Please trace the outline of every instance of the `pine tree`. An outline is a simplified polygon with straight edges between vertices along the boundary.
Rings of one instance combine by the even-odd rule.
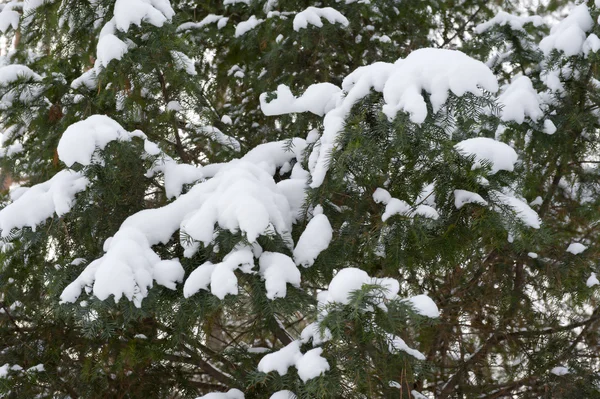
[[[0,168],[14,183],[0,213],[0,395],[8,397],[373,398],[599,397],[597,284],[598,156],[598,6],[592,2],[566,7],[559,23],[550,30],[540,16],[516,16],[484,1],[398,3],[394,1],[346,2],[119,0],[32,0],[6,2],[0,14],[0,26],[10,47],[0,65],[0,123],[3,131]],[[557,3],[530,12],[551,13],[561,9]]]

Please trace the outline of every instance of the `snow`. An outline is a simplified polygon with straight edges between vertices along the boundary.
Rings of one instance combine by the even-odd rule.
[[[279,85],[276,92],[277,97],[269,102],[267,102],[267,93],[260,94],[261,111],[268,116],[305,112],[311,112],[317,115],[322,116],[335,107],[336,95],[341,94],[341,89],[330,83],[320,83],[309,86],[305,93],[299,97],[295,97],[287,85]]]
[[[253,15],[248,18],[248,20],[241,22],[236,25],[235,32],[234,36],[237,38],[245,34],[249,31],[253,29],[264,21],[265,20],[259,19],[257,19],[255,15]]]
[[[116,30],[114,20],[108,21],[100,31],[96,52],[96,63],[105,68],[113,59],[121,60],[123,56],[128,50],[128,46],[122,40],[115,36]]]
[[[529,252],[527,255],[529,255],[527,256],[533,259],[537,259],[538,258],[538,254],[533,252]]]
[[[246,161],[238,160],[231,162],[222,168],[215,177],[204,184],[195,186],[192,190],[202,188],[208,198],[201,203],[197,211],[190,215],[182,226],[185,232],[195,239],[207,245],[212,242],[215,224],[232,232],[240,230],[245,234],[250,244],[271,225],[280,233],[284,234],[291,231],[292,217],[288,201],[279,191],[271,176],[259,167]]]
[[[544,123],[543,132],[549,135],[551,135],[555,133],[557,129],[553,122],[551,120],[547,119],[543,121],[545,122]]]
[[[462,141],[455,145],[455,149],[462,154],[466,156],[475,156],[475,162],[472,169],[478,168],[482,166],[482,162],[486,161],[491,163],[491,174],[494,174],[501,170],[514,171],[514,164],[517,162],[518,156],[514,149],[506,144],[489,138],[481,137],[477,137]]]
[[[195,398],[197,399],[244,399],[244,395],[243,392],[237,389],[230,389],[228,392],[224,393],[222,392],[210,393],[200,397]]]
[[[221,118],[221,122],[227,125],[232,125],[233,122],[230,116],[226,115],[223,115]]]
[[[33,366],[27,369],[26,372],[41,372],[45,371],[44,365],[43,364],[40,364]]]
[[[543,204],[543,200],[541,196],[537,196],[532,202],[531,200],[530,206],[542,205]]]
[[[311,219],[300,237],[294,250],[294,259],[297,265],[301,265],[305,267],[309,267],[313,265],[316,259],[322,251],[328,248],[333,236],[333,232],[332,227],[327,217],[323,214],[318,214]]]
[[[76,194],[86,189],[89,183],[88,179],[81,173],[68,170],[62,170],[56,174],[49,180],[26,189],[21,190],[20,195],[0,211],[0,228],[2,237],[8,237],[12,229],[20,229],[27,226],[35,230],[37,226],[54,214],[61,216],[70,211]]]
[[[137,137],[146,138],[140,131],[129,133],[118,123],[112,119],[104,115],[92,115],[86,119],[75,123],[69,126],[62,135],[57,148],[59,159],[65,163],[69,167],[77,163],[85,166],[90,165],[93,161],[93,156],[97,149],[102,150],[111,142],[116,140],[125,141],[129,141],[133,137]]]
[[[527,76],[517,76],[512,82],[503,89],[502,93],[498,98],[498,103],[503,107],[501,113],[501,120],[505,122],[513,121],[519,124],[523,123],[526,117],[532,118],[530,120],[536,121],[544,115],[540,107],[540,98],[531,81]]]
[[[497,80],[489,68],[482,63],[458,51],[428,48],[417,50],[393,64],[380,62],[358,68],[344,79],[342,87],[346,95],[336,93],[331,99],[336,105],[326,113],[323,121],[324,129],[319,146],[315,146],[310,157],[316,159],[311,169],[312,177],[311,188],[317,188],[322,184],[329,167],[329,156],[334,149],[346,118],[354,104],[374,90],[383,93],[385,104],[381,110],[390,118],[394,118],[398,111],[408,112],[411,122],[421,124],[427,116],[427,106],[421,91],[429,92],[434,114],[447,100],[449,90],[458,97],[470,92],[480,96],[483,89],[495,93],[498,89]],[[320,99],[323,103],[330,104],[324,99]]]
[[[18,3],[16,1],[12,1],[4,5],[4,7],[0,13],[0,31],[5,34],[11,26],[14,31],[18,28],[19,24],[20,16],[19,12],[18,12],[13,9]]]
[[[467,93],[481,95],[481,88],[494,93],[498,90],[498,82],[491,70],[484,64],[470,57],[459,51],[438,49],[422,49],[411,52],[404,60],[397,61],[394,65],[394,69],[385,85],[383,92],[386,103],[382,110],[392,120],[398,111],[402,110],[409,113],[411,121],[418,124],[424,123],[427,113],[427,107],[421,91],[429,92],[434,114],[438,111],[447,100],[449,91],[458,96],[462,96]]]
[[[272,395],[271,395],[269,399],[296,399],[297,397],[294,393],[288,390],[284,390],[276,392]]]
[[[189,74],[193,76],[198,75],[195,68],[194,61],[185,54],[181,52],[177,51],[171,51],[171,56],[174,60],[175,68],[178,70],[182,70]]]
[[[165,156],[156,160],[153,167],[148,172],[145,176],[151,177],[158,172],[162,172],[164,177],[164,182],[165,192],[168,199],[179,196],[181,194],[184,185],[194,183],[204,178],[201,166],[200,168],[190,164],[179,164],[169,157]],[[152,143],[147,141],[144,143]]]
[[[381,188],[377,188],[373,194],[373,198],[376,203],[381,203],[388,204],[391,200],[392,198],[390,193],[386,190]]]
[[[97,83],[97,77],[95,68],[92,68],[87,71],[83,73],[80,77],[76,78],[71,84],[71,89],[77,89],[83,86],[90,90],[96,89]]]
[[[55,1],[53,0],[25,0],[23,4],[23,13],[26,15],[34,11],[41,6],[45,4],[53,3]]]
[[[600,282],[597,277],[596,273],[592,272],[586,282],[587,287],[592,287],[600,284]]]
[[[536,15],[532,16],[516,16],[503,11],[500,11],[491,19],[475,27],[475,33],[481,34],[489,30],[495,26],[504,26],[509,25],[512,30],[524,31],[523,25],[529,23],[536,27],[542,26],[544,23],[542,17]]]
[[[532,209],[531,209],[527,203],[511,195],[503,193],[502,192],[493,190],[494,191],[490,191],[490,196],[495,198],[500,203],[510,208],[514,212],[516,217],[524,224],[535,229],[539,229],[541,226],[541,221],[538,214]]]
[[[283,376],[287,374],[289,367],[295,365],[297,360],[299,360],[302,356],[300,349],[300,341],[294,341],[283,348],[279,350],[266,355],[261,359],[258,365],[258,370],[264,373],[268,373],[273,371],[277,371],[279,375]]]
[[[221,15],[209,14],[199,22],[195,23],[191,22],[184,23],[178,26],[177,31],[178,32],[184,31],[192,29],[200,29],[213,23],[217,23],[219,29],[225,26],[229,18],[223,16]]]
[[[407,345],[403,339],[397,336],[388,333],[389,344],[388,345],[388,349],[390,353],[395,354],[402,351],[414,357],[419,360],[425,360],[426,358],[422,353],[417,350],[411,348]]]
[[[309,380],[320,376],[330,369],[330,366],[326,359],[321,356],[323,349],[321,348],[316,348],[306,352],[302,357],[297,360],[295,365],[299,376],[302,381],[306,383]]]
[[[200,290],[204,290],[208,291],[211,280],[211,276],[216,266],[210,262],[206,262],[194,270],[186,280],[184,285],[183,292],[184,297],[187,298],[195,294]]]
[[[551,369],[550,372],[551,373],[558,376],[562,376],[568,374],[570,372],[568,368],[560,366],[559,366]]]
[[[413,307],[415,312],[423,316],[431,318],[438,318],[440,315],[439,309],[430,297],[426,295],[422,294],[403,300],[409,303]]]
[[[587,248],[586,246],[580,243],[571,243],[568,247],[566,251],[572,254],[576,255],[581,253],[585,251]]]
[[[286,283],[289,283],[298,288],[301,280],[300,272],[291,258],[284,254],[264,251],[259,259],[260,274],[265,280],[265,285],[267,292],[267,298],[272,299],[285,297],[287,292]]]
[[[571,10],[568,16],[552,28],[549,35],[540,41],[539,46],[546,56],[553,50],[563,51],[566,56],[574,56],[582,53],[584,43],[586,39],[586,33],[592,29],[594,22],[585,3],[582,3]]]
[[[219,129],[213,126],[203,126],[196,130],[200,133],[219,143],[237,152],[241,152],[241,145],[238,140],[230,136],[225,134]]]
[[[488,205],[488,202],[482,198],[479,194],[475,193],[466,190],[462,190],[456,189],[458,190],[454,190],[455,204],[456,209],[460,209],[466,204],[472,203],[477,204],[484,206]]]
[[[421,393],[415,390],[412,390],[411,393],[414,399],[428,399],[428,397],[427,397]]]
[[[28,67],[24,65],[14,64],[0,67],[0,87],[4,87],[20,79],[30,79],[36,81],[41,81],[42,77],[33,71]]]
[[[382,216],[382,221],[386,221],[391,217],[395,215],[400,215],[410,217],[417,215],[436,220],[440,217],[436,209],[429,205],[421,204],[414,207],[410,205],[406,202],[392,197],[387,190],[381,188],[377,188],[373,195],[374,202],[381,203],[387,204],[386,205],[385,211]]]
[[[582,50],[585,56],[588,57],[590,52],[597,53],[600,49],[600,39],[597,35],[592,33],[586,39],[582,47]]]
[[[116,28],[126,33],[132,24],[141,26],[142,21],[147,22],[157,27],[162,27],[164,23],[168,21],[173,17],[175,13],[170,4],[169,0],[116,0],[114,8],[114,19]]]
[[[349,304],[352,291],[360,290],[363,285],[380,285],[383,289],[383,299],[392,299],[396,297],[399,290],[399,284],[397,280],[390,278],[372,278],[363,270],[355,268],[344,268],[339,271],[330,282],[328,290],[321,293],[326,303],[334,303]]]
[[[298,160],[306,144],[303,139],[293,139],[292,151],[286,151],[286,141],[269,143],[258,146],[241,159],[222,164],[202,167],[202,171],[206,180],[195,185],[189,191],[163,207],[140,211],[125,220],[116,234],[105,242],[104,248],[105,254],[88,265],[76,280],[65,289],[61,296],[61,302],[75,302],[84,288],[89,289],[101,300],[113,294],[116,300],[124,296],[140,307],[154,281],[169,288],[183,279],[183,269],[176,259],[162,261],[150,246],[162,243],[167,243],[178,229],[205,245],[212,243],[216,224],[233,232],[242,230],[249,242],[255,242],[257,237],[274,229],[287,241],[291,242],[290,234],[293,218],[287,198],[280,191],[273,178],[276,168],[280,167],[294,159]],[[210,284],[211,292],[219,298],[238,293],[237,280],[234,271],[240,269],[246,273],[250,273],[254,262],[252,252],[249,248],[237,248],[219,263],[210,274],[198,272],[184,291],[189,296]],[[145,145],[146,149],[156,150],[155,145]],[[191,256],[187,248],[185,256]]]
[[[332,337],[331,331],[327,328],[324,329],[322,333],[321,332],[318,323],[310,323],[302,330],[301,335],[301,339],[302,343],[307,343],[312,339],[313,346],[317,346],[329,341]]]
[[[323,350],[319,347],[308,351],[303,355],[300,351],[300,341],[293,341],[285,347],[272,353],[268,354],[261,359],[258,365],[258,371],[265,373],[276,371],[282,376],[287,374],[289,367],[294,366],[296,367],[300,378],[305,382],[319,376],[330,369],[330,367],[326,359],[321,356]]]
[[[293,21],[293,29],[296,31],[307,28],[309,23],[310,24],[320,28],[324,26],[320,18],[326,19],[331,24],[339,23],[346,28],[349,24],[348,19],[338,11],[332,7],[319,8],[310,6],[296,15]]]
[[[89,264],[75,281],[68,285],[61,295],[61,302],[74,302],[80,294],[81,290],[84,286],[92,286],[94,295],[103,301],[113,294],[116,303],[123,295],[137,306],[141,307],[141,301],[147,294],[148,288],[153,286],[153,279],[159,284],[171,289],[175,289],[175,283],[183,281],[184,271],[178,260],[163,260],[151,249],[147,238],[139,230],[121,227],[114,237],[106,241],[104,245],[105,255]]]

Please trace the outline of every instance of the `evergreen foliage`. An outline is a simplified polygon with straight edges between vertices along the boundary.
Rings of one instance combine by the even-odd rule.
[[[540,8],[478,0],[398,2],[394,0],[301,2],[285,0],[28,0],[3,2],[0,21],[6,53],[0,60],[0,167],[6,184],[0,218],[0,397],[13,398],[335,398],[600,398],[598,268],[600,212],[599,121],[600,3],[566,4],[555,2]]]

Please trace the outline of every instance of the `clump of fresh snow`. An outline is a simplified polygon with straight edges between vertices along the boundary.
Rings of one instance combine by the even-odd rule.
[[[241,145],[239,141],[233,137],[225,134],[221,130],[216,127],[212,126],[204,126],[195,129],[197,132],[233,150],[233,151],[240,152],[241,150]]]
[[[458,190],[454,190],[455,204],[456,209],[460,209],[466,204],[472,203],[477,204],[484,206],[488,205],[488,202],[482,198],[479,194],[475,193],[465,190],[460,190],[456,189]]]
[[[173,17],[175,13],[168,0],[117,0],[114,7],[114,19],[116,28],[126,33],[132,24],[141,26],[142,21],[147,22],[157,27],[162,27],[165,22],[169,21]]]
[[[245,397],[242,391],[241,391],[237,389],[230,389],[229,391],[224,393],[220,392],[210,393],[200,397],[195,398],[197,399],[244,399]]]
[[[320,83],[309,86],[303,95],[295,97],[286,85],[279,85],[276,92],[277,96],[274,100],[267,102],[267,93],[260,94],[260,102],[263,113],[268,116],[304,112],[311,112],[317,115],[322,116],[336,106],[336,96],[341,93],[341,89],[330,83]]]
[[[490,163],[491,169],[491,174],[494,174],[501,170],[513,171],[518,158],[516,151],[508,145],[499,141],[484,137],[476,137],[459,142],[454,148],[460,153],[466,156],[475,156],[475,163],[472,165],[474,169],[482,166],[482,162],[486,161]]]
[[[540,107],[540,96],[534,88],[530,79],[526,76],[521,75],[512,80],[512,82],[504,88],[501,94],[498,98],[498,102],[503,106],[501,113],[501,120],[506,122],[513,121],[519,124],[524,123],[525,117],[529,117],[531,120],[536,121],[544,115]]]
[[[553,122],[549,119],[545,119],[547,120],[544,120],[544,125],[543,132],[547,134],[551,135],[555,133],[557,129]]]
[[[92,287],[94,295],[103,301],[113,294],[116,303],[123,296],[134,302],[137,307],[141,306],[142,299],[147,295],[148,289],[153,286],[153,280],[170,289],[175,289],[176,283],[183,281],[184,271],[178,260],[162,260],[151,248],[146,236],[136,229],[122,227],[113,237],[106,241],[104,247],[105,255],[89,264],[75,281],[68,285],[61,295],[61,302],[74,302],[79,296],[84,287]]]
[[[107,144],[115,140],[128,141],[133,137],[147,138],[144,134],[138,131],[132,133],[128,132],[117,122],[105,115],[92,115],[86,119],[75,123],[69,126],[63,134],[59,142],[57,149],[59,159],[65,163],[69,167],[76,163],[86,166],[92,163],[94,154],[98,149],[103,150]]]
[[[524,31],[523,26],[528,23],[534,24],[532,26],[538,27],[544,24],[542,17],[536,15],[532,16],[516,16],[503,11],[500,11],[491,19],[475,27],[475,32],[479,34],[486,32],[495,26],[504,26],[508,25],[513,30]]]
[[[43,5],[48,3],[52,3],[56,0],[25,0],[23,4],[23,13],[26,15],[32,12]]]
[[[45,368],[43,364],[40,364],[33,366],[27,369],[26,372],[41,372],[45,371]]]
[[[592,272],[586,282],[586,284],[588,287],[592,287],[600,284],[600,282],[597,277],[596,273]]]
[[[527,256],[533,259],[537,259],[538,258],[538,254],[533,252],[529,252],[527,255],[529,255]]]
[[[296,399],[297,397],[294,393],[288,390],[284,390],[276,392],[272,395],[271,395],[269,399]]]
[[[588,247],[580,243],[571,243],[568,247],[566,251],[570,253],[576,255],[584,252],[587,248]]]
[[[322,334],[318,323],[314,322],[306,326],[301,333],[301,339],[302,343],[307,343],[312,339],[313,346],[317,346],[330,340],[332,337],[331,331],[327,328],[324,329]]]
[[[221,15],[209,14],[200,21],[196,23],[194,22],[189,22],[181,24],[177,28],[177,32],[180,32],[192,29],[199,29],[213,23],[217,23],[218,30],[219,29],[223,28],[226,24],[228,22],[229,18]]]
[[[485,64],[470,57],[459,51],[436,49],[420,49],[411,53],[403,60],[396,61],[394,70],[385,85],[383,92],[386,103],[382,110],[390,118],[394,118],[399,109],[409,113],[411,121],[418,124],[423,123],[427,115],[427,106],[421,92],[425,91],[429,93],[433,112],[436,113],[446,101],[450,92],[460,97],[468,93],[478,95],[482,94],[481,88],[494,93],[499,89],[496,78],[492,72]]]
[[[319,347],[308,351],[303,355],[300,350],[300,341],[294,341],[282,349],[269,354],[262,358],[258,365],[258,370],[264,373],[268,373],[273,371],[277,371],[279,375],[286,375],[290,366],[296,366],[300,378],[304,382],[317,377],[330,369],[329,364],[326,359],[321,356],[323,350]]]
[[[403,300],[406,302],[410,303],[416,313],[431,318],[437,318],[441,315],[437,306],[429,296],[422,294]]]
[[[151,177],[158,172],[162,172],[164,177],[164,184],[166,196],[170,199],[174,197],[178,197],[181,193],[184,185],[194,183],[204,178],[204,175],[201,167],[189,164],[180,164],[176,162],[171,158],[165,155],[165,156],[156,160],[152,168],[147,172],[146,176]],[[150,143],[148,140],[146,143]]]
[[[333,232],[332,227],[327,217],[323,214],[318,214],[311,219],[299,239],[294,251],[294,259],[297,265],[301,265],[305,267],[309,267],[313,265],[316,259],[321,252],[328,248],[333,236]]]
[[[302,355],[300,351],[300,341],[293,341],[282,349],[266,355],[261,359],[258,365],[258,370],[264,373],[268,373],[273,371],[277,371],[279,375],[283,376],[287,374],[289,367],[295,365],[296,361],[301,358]]]
[[[197,75],[197,72],[195,68],[194,61],[185,54],[181,52],[177,51],[171,51],[171,55],[174,61],[175,68],[178,70],[182,70],[189,74],[193,76]]]
[[[458,51],[428,48],[417,50],[393,64],[380,62],[358,68],[344,79],[342,87],[346,95],[334,94],[330,100],[335,100],[335,107],[326,112],[323,123],[324,131],[310,158],[314,159],[311,169],[312,178],[311,187],[316,188],[322,184],[329,167],[329,157],[335,146],[339,135],[344,126],[345,120],[354,104],[369,94],[373,90],[383,93],[385,104],[381,110],[390,118],[394,118],[398,111],[408,112],[411,122],[421,124],[427,116],[427,105],[422,95],[423,91],[429,92],[434,114],[438,111],[447,100],[450,92],[457,96],[461,96],[470,93],[481,96],[482,89],[495,93],[498,89],[498,83],[492,71],[484,64]],[[319,97],[313,100],[328,104],[323,98]],[[279,109],[286,109],[281,104]]]
[[[300,358],[296,361],[295,365],[299,376],[302,381],[306,383],[309,380],[318,377],[330,369],[330,366],[326,359],[321,356],[323,349],[321,348],[315,348],[308,351]]]
[[[21,78],[31,79],[35,81],[41,81],[43,77],[32,71],[28,66],[16,64],[6,65],[7,66],[0,67],[0,86],[4,87],[16,81]]]
[[[253,15],[248,18],[248,20],[241,22],[236,25],[235,32],[234,36],[237,38],[243,35],[257,26],[261,24],[265,20],[261,19],[257,19],[255,15]]]
[[[584,2],[572,9],[569,15],[551,29],[550,35],[541,40],[539,44],[540,49],[547,55],[553,50],[563,51],[566,56],[574,56],[582,53],[584,43],[586,39],[586,33],[592,29],[594,22],[590,15],[589,10]]]
[[[586,58],[588,57],[590,52],[597,53],[600,49],[600,39],[597,35],[592,33],[586,39],[582,47],[582,50]]]
[[[397,336],[388,333],[389,344],[388,345],[388,349],[390,353],[395,354],[401,351],[406,353],[414,357],[419,360],[425,360],[426,357],[419,351],[411,348],[407,345],[403,339]]]
[[[490,191],[490,196],[496,199],[500,203],[510,208],[521,222],[527,226],[537,229],[541,228],[541,221],[537,212],[530,208],[528,204],[512,195],[493,190],[494,191]]]
[[[245,234],[249,242],[253,242],[272,225],[279,234],[287,235],[291,230],[292,216],[288,202],[284,195],[280,193],[275,183],[270,175],[259,167],[248,162],[237,160],[224,165],[214,178],[194,187],[202,188],[206,196],[204,202],[197,204],[197,211],[190,214],[182,225],[183,230],[193,238],[207,245],[213,240],[214,229],[216,224],[233,232],[240,230]]]
[[[291,258],[284,254],[264,251],[259,259],[260,274],[265,280],[265,285],[268,299],[285,298],[287,291],[286,284],[289,283],[298,288],[301,280],[300,272]]]
[[[346,28],[349,24],[348,19],[338,11],[332,7],[319,8],[310,6],[296,15],[293,21],[293,29],[296,31],[307,28],[309,23],[319,28],[323,27],[323,23],[321,20],[322,17],[332,24],[339,23]]]
[[[47,181],[28,188],[21,188],[17,197],[13,195],[13,202],[8,205],[0,211],[0,228],[2,237],[8,237],[12,229],[20,229],[27,226],[35,230],[37,226],[54,214],[61,216],[69,212],[74,202],[75,195],[87,188],[89,181],[83,174],[69,170],[62,170]]]
[[[550,372],[551,373],[558,376],[562,376],[570,373],[569,369],[565,367],[559,366],[551,369]]]
[[[132,24],[140,27],[142,22],[147,22],[157,27],[161,27],[173,17],[175,13],[168,0],[116,0],[113,11],[113,18],[104,25],[100,32],[96,52],[97,56],[95,68],[98,74],[100,65],[105,68],[113,59],[120,60],[128,50],[127,44],[116,36],[116,30],[127,32]]]
[[[356,268],[343,268],[333,278],[330,283],[327,291],[322,291],[319,295],[323,303],[334,303],[349,304],[352,292],[359,290],[365,285],[380,285],[383,289],[381,301],[378,305],[385,310],[383,301],[396,298],[399,290],[399,285],[398,281],[392,278],[372,278],[363,270]]]
[[[19,27],[20,13],[14,10],[18,3],[15,1],[11,1],[4,5],[4,7],[0,13],[0,32],[5,33],[11,26],[14,31]]]
[[[400,215],[410,217],[417,215],[436,220],[440,217],[436,209],[429,205],[421,204],[414,207],[402,200],[392,197],[387,190],[381,188],[377,188],[373,195],[374,201],[378,203],[384,203],[386,206],[385,210],[382,216],[382,221],[385,221],[395,215]]]
[[[258,236],[275,230],[287,241],[291,242],[292,213],[286,196],[281,193],[273,178],[276,169],[295,159],[300,159],[306,142],[301,139],[294,139],[291,152],[286,147],[287,141],[276,142],[260,145],[240,159],[224,164],[208,165],[200,169],[207,180],[194,185],[189,191],[163,207],[140,211],[125,220],[116,234],[105,242],[104,256],[90,263],[77,279],[66,288],[61,296],[61,302],[75,302],[83,288],[89,289],[101,300],[113,294],[116,300],[124,296],[139,307],[153,281],[172,289],[183,279],[183,269],[176,259],[162,261],[152,249],[153,245],[168,242],[179,229],[197,241],[208,245],[213,242],[216,225],[233,232],[242,231],[250,242],[255,242]],[[246,273],[251,273],[254,262],[252,251],[244,248],[237,248],[217,265],[204,264],[183,289],[186,296],[192,295],[200,289],[207,289],[209,285],[212,293],[220,298],[238,293],[237,279],[234,272],[237,268]],[[281,294],[280,279],[296,284],[289,267],[284,274],[275,273],[267,266],[264,277],[276,288],[269,288],[273,297]],[[155,154],[160,150],[147,142],[144,149]],[[190,256],[199,246],[184,247],[186,256]]]

